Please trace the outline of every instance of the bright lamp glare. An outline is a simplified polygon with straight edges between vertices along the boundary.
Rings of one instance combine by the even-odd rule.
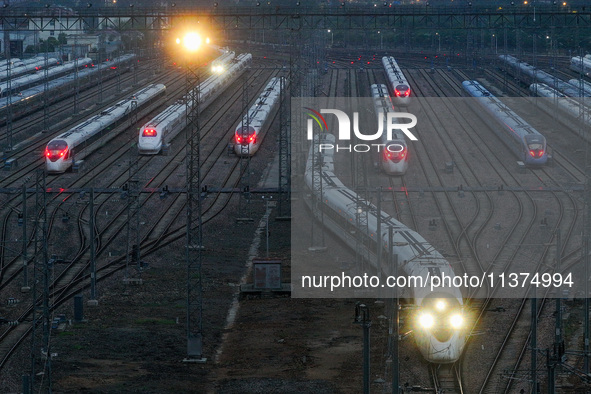
[[[198,50],[201,44],[201,37],[196,33],[188,33],[184,36],[183,40],[183,44],[187,50],[191,51],[195,51]]]
[[[462,327],[463,323],[463,318],[460,314],[456,314],[451,316],[450,321],[451,326],[456,329]]]
[[[180,38],[176,38],[176,43],[179,44],[181,43],[181,39]]]
[[[427,329],[431,328],[434,324],[434,319],[432,315],[428,314],[424,313],[426,314],[421,314],[419,317],[419,323],[421,327]]]
[[[210,44],[211,41],[209,37],[207,37],[206,40],[206,44]]]
[[[439,311],[443,311],[446,307],[446,302],[443,300],[438,300],[435,305],[436,309]]]

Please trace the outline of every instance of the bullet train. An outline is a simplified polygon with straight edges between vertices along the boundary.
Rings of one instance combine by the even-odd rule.
[[[139,131],[138,150],[139,154],[157,154],[164,150],[166,152],[171,141],[178,133],[186,127],[187,98],[185,97],[167,108],[162,112],[142,126]],[[251,54],[242,54],[233,60],[227,71],[221,74],[215,74],[210,77],[199,85],[199,111],[203,110],[210,104],[245,71],[246,67],[250,64],[252,58]]]
[[[408,167],[408,146],[403,132],[396,128],[392,133],[392,139],[388,140],[387,132],[382,133],[382,138],[381,142],[385,147],[377,154],[379,155],[378,162],[382,170],[389,175],[404,175]],[[372,84],[371,89],[374,108],[378,117],[378,122],[382,121],[383,125],[383,130],[386,130],[387,116],[387,112],[395,112],[386,86],[382,84]]]
[[[45,58],[41,56],[32,58],[13,63],[12,67],[8,71],[6,68],[6,63],[4,69],[0,70],[0,80],[3,81],[9,78],[9,74],[11,79],[21,76],[28,73],[32,73],[44,68],[46,65]],[[54,58],[47,58],[47,67],[51,67],[59,64],[58,60]]]
[[[536,166],[545,164],[548,160],[546,141],[545,137],[536,130],[524,120],[476,81],[463,81],[462,86],[471,96],[476,98],[478,102],[486,111],[491,116],[497,121],[497,127],[492,126],[494,131],[517,156],[522,162],[529,166]]]
[[[397,63],[393,57],[385,56],[381,59],[390,85],[393,101],[395,105],[407,106],[410,102],[410,97],[411,91],[410,86]]]
[[[282,82],[282,78],[278,77],[273,77],[268,83],[261,94],[237,127],[236,126],[234,137],[234,153],[240,156],[253,156],[258,150],[262,141],[261,133],[269,126],[272,121],[274,114],[280,100],[280,91]]]
[[[530,91],[540,97],[548,98],[536,101],[544,110],[553,115],[554,115],[557,108],[568,117],[565,118],[559,117],[558,118],[561,122],[572,127],[573,121],[577,121],[587,127],[591,126],[591,108],[575,99],[564,95],[552,88],[544,84],[532,84],[530,87]],[[591,141],[591,138],[587,132],[581,133],[581,134],[584,139]]]
[[[580,73],[588,77],[591,76],[591,58],[587,57],[590,55],[586,55],[585,57],[572,57],[570,63],[570,69],[578,73]],[[579,85],[574,85],[577,86]]]
[[[540,82],[552,87],[571,97],[591,97],[590,95],[583,90],[578,89],[578,85],[574,86],[550,74],[536,68],[510,55],[500,55],[499,57],[506,66],[507,71],[519,80],[528,85]]]
[[[212,61],[211,70],[214,73],[223,73],[227,68],[229,63],[234,59],[235,55],[236,54],[232,51],[226,51],[219,57]]]
[[[88,58],[84,58],[67,62],[59,66],[48,68],[46,71],[42,70],[35,73],[10,80],[10,88],[11,92],[18,92],[24,89],[44,82],[46,74],[49,81],[58,77],[75,71],[76,68],[82,68],[92,66],[92,59]],[[9,85],[8,80],[4,82],[0,83],[0,92],[4,96],[8,91]]]
[[[454,272],[448,261],[438,252],[419,234],[406,226],[358,195],[342,183],[334,172],[334,148],[323,149],[321,154],[313,149],[321,144],[335,147],[335,138],[333,134],[324,133],[315,135],[316,142],[310,149],[306,167],[305,180],[307,194],[304,199],[317,219],[346,245],[356,245],[356,236],[365,237],[364,245],[368,245],[369,263],[383,275],[391,275],[393,271],[392,267],[382,263],[381,267],[377,267],[376,252],[379,246],[378,239],[380,237],[384,255],[390,250],[389,239],[389,227],[393,227],[393,252],[398,255],[399,266],[398,275],[423,277],[426,281],[433,275],[447,275],[453,278]],[[458,360],[463,350],[468,330],[468,319],[461,292],[457,287],[445,287],[432,291],[428,286],[424,287],[409,287],[403,298],[416,306],[414,317],[416,327],[413,331],[414,338],[423,356],[427,361],[435,363],[452,363]],[[367,226],[357,227],[358,209],[360,204],[367,208],[362,210],[367,213]],[[314,189],[313,180],[316,176],[322,178],[322,187]],[[378,213],[381,217],[381,226],[378,232]]]
[[[137,104],[136,110],[158,98],[165,93],[165,86],[162,84],[152,84],[145,87],[128,98],[120,101],[107,109],[65,132],[53,139],[48,143],[44,153],[47,173],[63,173],[72,166],[75,154],[82,150],[94,140],[100,137],[119,124],[124,121],[133,109],[134,100]]]
[[[11,106],[11,119],[15,120],[35,111],[44,105],[45,87],[43,83],[23,90],[17,94],[0,98],[0,124],[6,123],[9,102]],[[83,90],[90,86],[96,85],[98,78],[98,72],[100,71],[103,81],[115,77],[117,72],[122,73],[129,71],[129,64],[136,55],[131,54],[118,57],[101,63],[100,67],[93,67],[83,68],[78,71],[78,89]],[[48,103],[53,103],[71,96],[75,94],[76,77],[75,73],[71,73],[49,81],[47,87],[48,91],[47,94]]]

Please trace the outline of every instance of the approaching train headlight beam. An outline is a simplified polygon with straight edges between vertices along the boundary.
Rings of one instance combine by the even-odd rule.
[[[177,38],[176,40],[177,44],[182,44],[185,48],[187,50],[191,52],[195,52],[195,51],[199,50],[200,47],[202,42],[201,36],[197,33],[192,32],[188,32],[181,40],[181,38]]]
[[[427,313],[424,313],[419,316],[419,323],[422,328],[427,329],[432,328],[435,322],[433,317],[432,315]]]
[[[443,300],[438,300],[435,305],[435,306],[438,311],[442,311],[445,310],[446,306],[446,302]]]
[[[461,328],[463,325],[463,319],[462,315],[458,314],[456,314],[451,316],[450,321],[451,326],[456,329]]]

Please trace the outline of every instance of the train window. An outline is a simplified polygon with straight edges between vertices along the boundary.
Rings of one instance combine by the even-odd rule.
[[[68,145],[67,145],[66,141],[60,140],[53,140],[51,141],[50,141],[47,147],[48,150],[62,151],[62,150],[66,149]]]
[[[543,149],[543,145],[540,143],[530,143],[529,146],[530,150],[534,150]]]

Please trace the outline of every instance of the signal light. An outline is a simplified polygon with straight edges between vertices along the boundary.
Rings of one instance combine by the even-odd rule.
[[[157,136],[157,131],[154,129],[144,129],[142,136],[147,137],[153,137]]]

